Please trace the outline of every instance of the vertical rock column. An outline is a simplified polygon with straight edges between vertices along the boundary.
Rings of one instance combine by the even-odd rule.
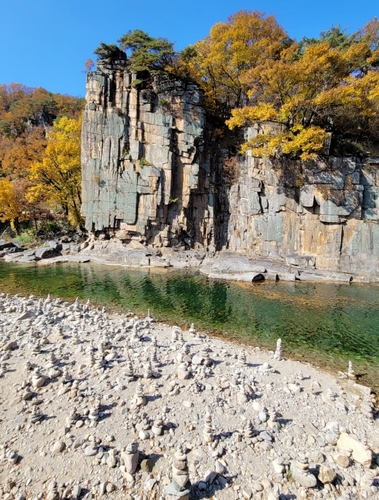
[[[129,71],[127,61],[103,61],[98,64],[98,69],[87,76],[87,103],[84,116],[82,138],[83,202],[82,210],[88,231],[97,231],[119,229],[118,236],[125,241],[136,239],[158,246],[171,246],[186,240],[187,244],[210,245],[213,237],[213,200],[206,179],[209,178],[210,166],[204,159],[204,144],[205,112],[202,106],[202,94],[196,85],[167,76],[155,76],[135,86],[137,76]]]

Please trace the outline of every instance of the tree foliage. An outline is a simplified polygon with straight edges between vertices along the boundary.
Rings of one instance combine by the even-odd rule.
[[[0,179],[0,221],[3,222],[10,221],[14,227],[14,221],[22,217],[23,211],[23,203],[19,199],[19,194],[15,185],[8,179]]]
[[[288,43],[287,33],[278,24],[273,16],[265,16],[263,12],[242,10],[229,17],[227,22],[219,22],[211,28],[209,36],[186,49],[180,55],[182,64],[187,68],[189,75],[196,79],[205,91],[208,102],[212,104],[216,112],[228,112],[233,107],[239,107],[246,104],[249,85],[245,74],[253,67],[259,66],[266,61],[275,59],[283,46]]]
[[[81,71],[86,74],[90,72],[94,69],[95,64],[91,58],[89,58],[85,61],[84,65],[84,69]]]
[[[321,32],[319,38],[310,38],[304,37],[300,42],[300,47],[305,47],[309,45],[315,45],[322,41],[328,42],[332,48],[336,48],[341,50],[345,50],[349,48],[354,41],[354,37],[346,33],[346,30],[341,29],[340,25],[336,25],[338,26],[333,26],[329,29]]]
[[[133,71],[148,71],[152,73],[161,72],[172,66],[175,53],[173,48],[173,44],[164,38],[153,38],[143,31],[138,29],[133,31],[129,31],[119,39],[120,47],[124,49],[129,57],[130,66]]]
[[[77,118],[82,112],[84,99],[58,94],[54,94],[42,88],[35,89],[21,84],[12,83],[8,85],[0,85],[0,220],[4,221],[9,220],[14,224],[26,220],[31,220],[50,209],[45,202],[40,205],[27,199],[27,194],[34,182],[31,177],[31,169],[33,164],[37,162],[44,156],[47,143],[47,135],[55,120],[63,116]]]
[[[299,42],[292,40],[274,18],[263,13],[242,10],[228,18],[227,22],[219,22],[211,28],[209,36],[182,51],[176,64],[182,75],[195,79],[204,90],[206,105],[211,112],[226,119],[227,124],[231,129],[258,123],[260,132],[243,146],[243,150],[251,149],[254,155],[272,156],[278,154],[295,155],[305,160],[314,158],[323,151],[326,143],[347,142],[353,143],[361,150],[379,143],[378,133],[379,117],[378,93],[379,53],[379,21],[375,18],[356,33],[350,34],[337,25],[321,33],[319,38],[304,38]]]
[[[47,146],[42,160],[31,164],[30,180],[35,184],[28,190],[27,198],[30,202],[39,204],[46,203],[51,206],[62,208],[69,221],[74,225],[81,225],[80,211],[81,205],[81,173],[80,150],[81,119],[71,119],[64,117],[56,121],[47,138]]]
[[[99,46],[95,49],[94,53],[97,55],[100,60],[106,60],[110,61],[121,60],[126,60],[126,55],[117,45],[113,44],[106,44],[102,41]]]
[[[245,144],[244,149],[251,149],[254,155],[272,156],[278,153],[294,154],[305,160],[315,158],[323,149],[326,139],[331,136],[358,141],[377,141],[379,103],[378,99],[379,75],[377,68],[379,58],[378,43],[379,24],[375,21],[370,23],[357,34],[347,38],[339,29],[333,29],[323,35],[320,40],[305,44],[295,43],[281,49],[276,58],[268,58],[252,66],[245,72],[243,80],[248,89],[247,93],[249,101],[246,106],[233,109],[231,118],[227,121],[228,127],[233,128],[259,122],[271,122],[275,124],[270,132],[260,133]]]

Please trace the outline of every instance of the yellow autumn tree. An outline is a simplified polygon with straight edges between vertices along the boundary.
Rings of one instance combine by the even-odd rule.
[[[336,45],[326,39],[313,42],[303,48],[296,42],[282,49],[278,58],[271,58],[252,67],[244,74],[244,83],[249,87],[248,94],[249,102],[245,107],[232,109],[232,117],[226,122],[230,128],[252,124],[266,122],[266,126],[243,146],[243,150],[251,149],[254,156],[272,156],[278,153],[294,154],[305,160],[315,158],[323,148],[327,139],[333,134],[338,137],[346,137],[352,140],[361,140],[377,134],[377,127],[373,131],[374,122],[377,126],[378,112],[379,77],[377,69],[379,61],[378,43],[379,25],[375,22],[369,22],[368,28],[351,37],[346,45]]]
[[[232,107],[238,107],[246,103],[248,87],[245,77],[247,71],[253,67],[275,57],[288,39],[287,35],[283,28],[279,26],[274,16],[266,16],[263,12],[242,10],[229,17],[226,22],[219,22],[211,28],[209,36],[184,50],[181,54],[180,61],[187,68],[189,75],[197,81],[205,91],[205,96],[210,106],[218,104],[218,112],[220,112],[220,103],[227,112]]]
[[[42,160],[31,165],[30,178],[34,185],[28,189],[27,197],[30,202],[41,204],[45,203],[54,209],[62,209],[72,225],[81,225],[80,211],[81,201],[81,173],[80,150],[81,118],[72,119],[63,117],[55,122],[47,138],[47,146]]]
[[[12,181],[8,178],[0,179],[0,222],[9,222],[12,229],[17,233],[19,223],[30,219],[32,214],[29,209],[33,210],[28,204],[24,197],[25,191],[24,183],[28,181],[17,179]]]

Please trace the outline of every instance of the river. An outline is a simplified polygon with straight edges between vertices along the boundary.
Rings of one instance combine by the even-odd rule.
[[[335,373],[339,370],[346,371],[349,359],[353,362],[353,367],[361,382],[371,386],[379,392],[379,285],[305,283],[301,282],[265,282],[261,284],[239,284],[209,279],[197,273],[161,270],[138,270],[89,264],[67,264],[45,267],[0,262],[0,291],[13,294],[44,296],[48,294],[71,301],[78,297],[83,301],[89,299],[96,305],[105,306],[108,311],[126,312],[130,310],[145,317],[148,307],[155,319],[187,327],[193,322],[197,328],[235,340],[271,349],[275,348],[277,338],[282,337],[284,355],[325,368]]]

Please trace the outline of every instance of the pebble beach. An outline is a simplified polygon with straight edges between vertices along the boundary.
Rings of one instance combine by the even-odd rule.
[[[59,299],[0,295],[0,498],[20,500],[96,499],[101,498],[132,500],[247,499],[379,499],[379,418],[371,389],[356,382],[353,365],[346,367],[346,373],[326,373],[306,364],[289,360],[279,338],[275,353],[226,341],[197,330],[195,324],[188,330],[155,322],[148,311],[143,319],[131,313],[113,314],[83,302],[68,303]]]

